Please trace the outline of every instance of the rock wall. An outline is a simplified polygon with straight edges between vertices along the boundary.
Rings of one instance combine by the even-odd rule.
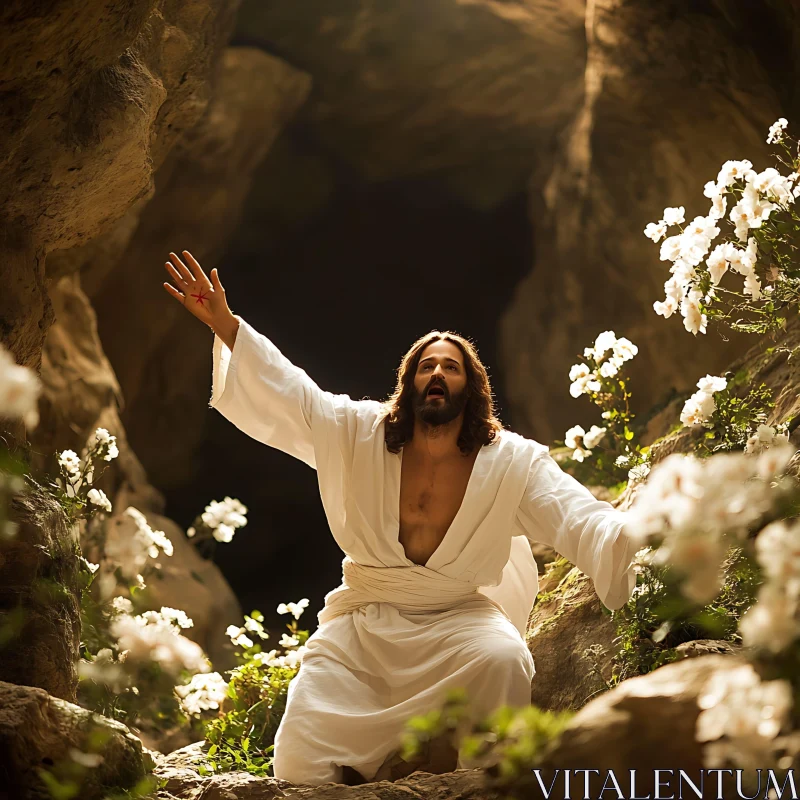
[[[725,342],[713,330],[696,338],[684,330],[678,314],[666,321],[654,313],[652,303],[663,298],[663,282],[670,276],[658,256],[658,248],[641,233],[648,222],[658,220],[665,206],[685,205],[688,219],[707,213],[709,203],[701,191],[727,159],[748,158],[763,168],[769,164],[766,130],[786,110],[776,88],[785,82],[783,74],[769,74],[748,40],[705,4],[596,1],[587,4],[588,52],[583,103],[577,111],[554,163],[532,174],[530,197],[537,256],[531,273],[521,285],[501,324],[505,373],[517,425],[546,440],[562,436],[573,423],[590,421],[588,401],[567,401],[569,368],[600,331],[610,328],[637,343],[640,351],[631,368],[634,409],[644,412],[675,387],[679,392],[690,388],[706,371],[716,374],[748,344],[739,336]]]
[[[103,296],[111,346],[132,341],[130,369],[140,369],[130,395],[155,389],[141,374],[154,350],[161,347],[178,310],[162,290],[164,251],[181,247],[165,241],[164,235],[203,236],[199,254],[219,253],[239,215],[251,174],[309,90],[309,79],[273,57],[248,48],[226,49],[238,4],[235,0],[201,0],[179,4],[143,0],[124,4],[66,2],[42,13],[21,2],[6,4],[0,12],[3,46],[0,58],[0,101],[2,105],[0,175],[0,246],[6,290],[0,303],[2,340],[19,362],[41,371],[41,419],[24,454],[36,474],[57,472],[54,453],[69,448],[79,451],[95,427],[107,427],[117,438],[120,454],[100,483],[119,512],[130,504],[153,516],[174,542],[176,556],[163,570],[153,601],[182,608],[196,621],[190,634],[225,668],[233,664],[223,630],[241,619],[241,609],[217,567],[199,557],[174,522],[160,516],[165,504],[129,443],[121,416],[127,400],[105,351],[94,305],[82,285]],[[74,700],[79,639],[79,581],[60,570],[58,556],[73,540],[52,500],[34,491],[16,511],[20,534],[0,555],[3,591],[0,606],[3,631],[12,635],[1,651],[0,678],[45,688],[52,695]],[[20,425],[5,424],[7,440],[23,444],[27,435]],[[187,359],[174,350],[173,376],[180,378]],[[148,285],[159,293],[148,309]],[[144,299],[135,295],[145,283]]]

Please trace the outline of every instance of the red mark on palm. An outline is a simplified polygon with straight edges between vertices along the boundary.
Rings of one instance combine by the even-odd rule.
[[[209,296],[208,294],[203,294],[201,289],[200,294],[192,294],[189,296],[197,298],[196,302],[201,304],[204,308],[204,300],[207,300]]]

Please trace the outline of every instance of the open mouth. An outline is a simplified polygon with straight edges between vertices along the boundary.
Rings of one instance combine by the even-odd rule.
[[[427,395],[428,399],[442,398],[442,400],[445,396],[444,389],[440,386],[433,386],[428,390]]]

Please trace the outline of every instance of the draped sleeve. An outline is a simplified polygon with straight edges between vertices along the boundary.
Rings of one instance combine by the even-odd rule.
[[[596,499],[587,488],[572,476],[564,471],[548,453],[543,453],[533,460],[528,476],[527,485],[517,512],[516,522],[524,531],[528,540],[549,545],[592,579],[598,596],[605,606],[612,610],[620,609],[631,597],[636,581],[636,575],[631,562],[638,548],[625,532],[626,512],[616,509],[608,502]]]
[[[238,428],[256,440],[294,456],[316,470],[318,453],[314,450],[321,440],[329,437],[325,429],[335,428],[340,421],[347,428],[349,407],[359,404],[345,395],[335,395],[324,391],[301,369],[284,356],[274,343],[237,315],[239,326],[232,351],[216,334],[213,345],[212,390],[209,406],[217,410]]]

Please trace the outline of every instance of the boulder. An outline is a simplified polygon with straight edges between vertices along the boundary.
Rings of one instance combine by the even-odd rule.
[[[43,490],[35,486],[12,499],[9,517],[19,526],[14,536],[0,540],[0,680],[40,688],[43,692],[65,700],[76,700],[80,636],[80,599],[83,582],[77,554],[77,534],[70,526],[60,505]]]
[[[550,747],[539,766],[546,786],[552,779],[554,769],[593,769],[601,772],[591,776],[589,796],[598,796],[608,769],[613,770],[618,778],[627,779],[631,769],[637,770],[636,792],[639,797],[654,796],[654,769],[684,769],[697,783],[703,763],[703,745],[695,740],[695,728],[700,711],[697,702],[711,676],[740,667],[745,661],[731,656],[710,655],[702,658],[682,660],[662,667],[650,674],[628,679],[612,690],[593,700],[575,715],[561,735]],[[708,779],[704,797],[715,797],[716,780]],[[576,779],[582,784],[582,776]]]
[[[0,797],[4,800],[51,800],[52,796],[38,774],[39,768],[50,769],[56,774],[72,761],[72,750],[103,756],[98,766],[87,769],[80,783],[79,800],[102,800],[113,790],[132,789],[154,766],[151,758],[143,750],[141,742],[122,724],[50,695],[42,689],[16,685],[0,681]]]
[[[569,570],[552,589],[553,580],[546,571],[542,589],[533,608],[526,637],[536,670],[532,683],[531,703],[546,710],[566,710],[580,708],[596,693],[605,689],[605,682],[610,681],[616,626],[608,611],[604,611],[590,579],[563,559],[558,559],[549,573],[559,576],[565,568]],[[584,656],[584,651],[597,644],[602,649],[594,661]],[[597,675],[594,666],[601,672]]]

